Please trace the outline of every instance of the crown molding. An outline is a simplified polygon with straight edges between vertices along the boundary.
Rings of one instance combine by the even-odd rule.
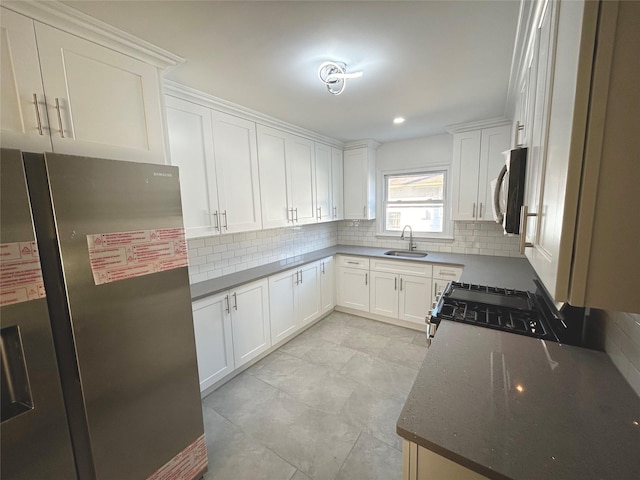
[[[311,140],[338,148],[343,149],[344,143],[340,141],[297,126],[248,108],[167,79],[163,80],[165,94],[201,105],[232,115],[244,118],[248,120]]]
[[[1,6],[17,13],[24,15],[42,23],[99,44],[155,66],[161,69],[165,69],[182,63],[185,59],[105,23],[55,0],[41,1],[23,0],[21,1],[3,1]]]
[[[381,143],[375,140],[371,139],[363,139],[361,140],[352,141],[345,143],[344,148],[346,150],[350,150],[360,148],[368,148],[376,150],[381,146]]]
[[[498,117],[494,118],[480,121],[461,123],[447,126],[446,129],[450,134],[454,134],[469,131],[506,125],[510,125],[512,122],[511,120],[505,117]]]

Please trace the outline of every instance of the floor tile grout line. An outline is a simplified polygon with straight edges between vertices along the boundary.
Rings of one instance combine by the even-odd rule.
[[[360,432],[357,437],[349,452],[345,457],[345,458],[338,469],[337,474],[339,474],[349,457],[353,451],[361,436],[364,430],[360,430]]]

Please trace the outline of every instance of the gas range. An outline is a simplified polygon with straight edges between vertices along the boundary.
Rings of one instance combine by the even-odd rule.
[[[549,341],[581,345],[583,340],[584,309],[577,315],[573,314],[570,323],[557,310],[540,284],[536,282],[539,288],[536,293],[526,291],[457,282],[450,282],[441,295],[431,314],[425,321],[428,325],[427,336],[433,337],[437,325],[443,320],[460,322]]]

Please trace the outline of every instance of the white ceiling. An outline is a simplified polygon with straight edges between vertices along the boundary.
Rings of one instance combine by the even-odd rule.
[[[369,138],[384,142],[442,134],[446,125],[504,116],[504,112],[520,2],[516,0],[449,1],[337,1],[226,1],[64,1],[70,6],[185,58],[186,62],[167,72],[166,77],[215,96],[339,140],[347,141]],[[343,95],[331,96],[317,77],[317,67],[325,60],[343,61],[350,70],[363,70],[363,78],[349,80]],[[392,119],[399,114],[407,119],[403,125],[393,126]]]

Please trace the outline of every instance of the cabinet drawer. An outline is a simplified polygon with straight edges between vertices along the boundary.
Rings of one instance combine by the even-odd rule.
[[[341,255],[337,257],[338,261],[338,266],[345,267],[367,270],[369,270],[370,264],[369,259],[364,257],[346,256]]]
[[[443,266],[437,265],[433,267],[433,278],[441,279],[445,280],[454,281],[458,281],[462,273],[463,269],[459,267],[447,266]]]
[[[371,270],[383,272],[389,272],[399,274],[405,274],[419,276],[432,277],[433,265],[420,262],[407,262],[392,260],[371,259]]]

